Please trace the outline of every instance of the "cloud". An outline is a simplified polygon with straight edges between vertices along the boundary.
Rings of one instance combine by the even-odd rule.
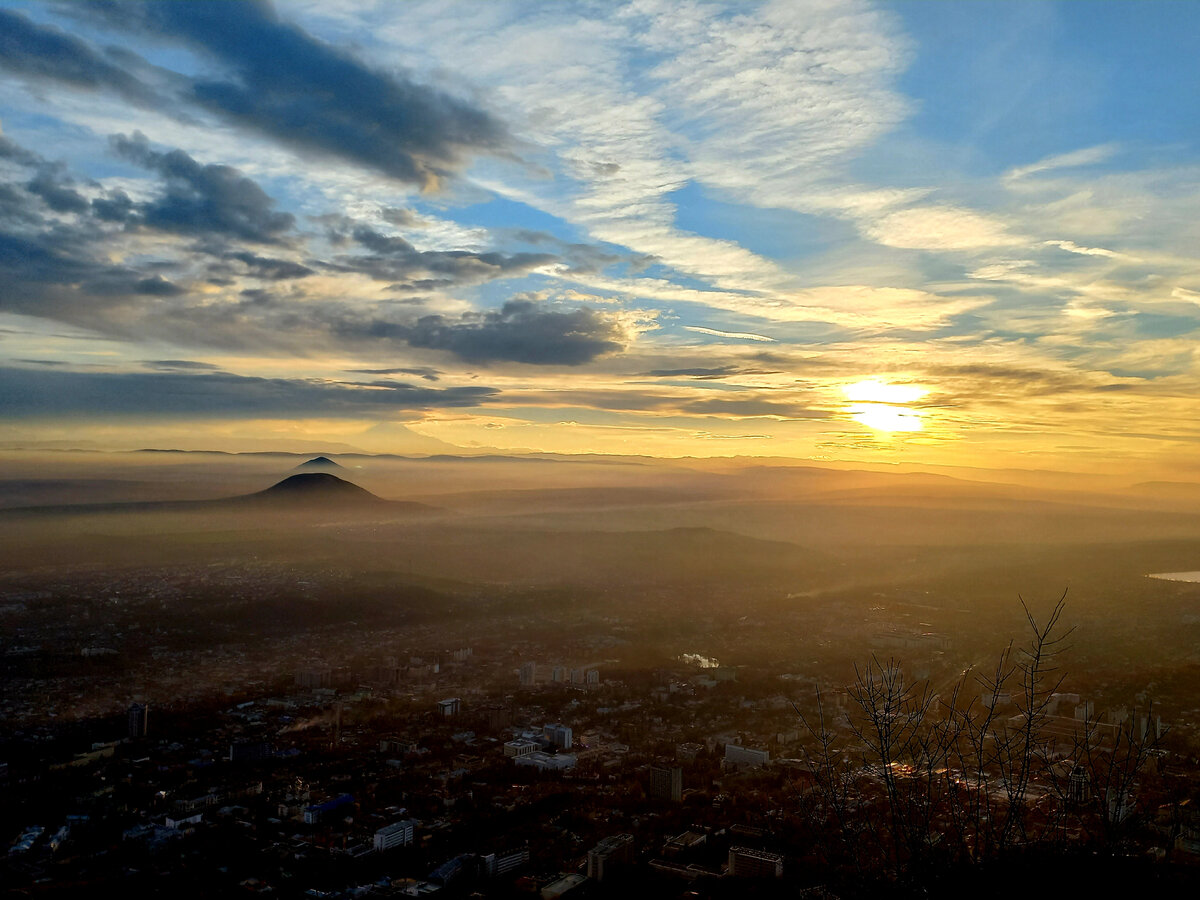
[[[1124,254],[1102,248],[1098,248],[1081,246],[1071,241],[1059,240],[1051,240],[1042,242],[1044,246],[1056,247],[1065,251],[1082,255],[1093,256],[1099,256],[1117,259],[1124,258]]]
[[[121,67],[106,59],[87,43],[56,28],[36,24],[24,15],[7,10],[0,10],[0,66],[20,75],[34,79],[54,81],[87,90],[109,90],[139,106],[160,106],[166,101],[151,88]]]
[[[561,313],[529,300],[509,300],[498,310],[466,314],[456,319],[439,315],[421,317],[411,324],[374,320],[367,323],[346,324],[356,336],[401,340],[413,347],[450,352],[464,361],[475,363],[507,361],[538,365],[578,366],[602,356],[621,351],[630,338],[622,317],[586,308]]]
[[[924,206],[898,210],[861,223],[860,227],[866,236],[886,246],[905,249],[942,250],[971,250],[1024,243],[1027,239],[1009,232],[1004,224],[995,218],[964,209],[945,206]]]
[[[650,377],[690,377],[704,379],[722,378],[731,375],[735,375],[742,371],[737,366],[727,365],[722,367],[708,368],[699,367],[672,369],[659,369],[650,371],[644,374]]]
[[[367,226],[359,225],[350,230],[351,238],[371,253],[338,256],[333,266],[338,270],[364,273],[376,280],[392,282],[395,289],[425,291],[462,284],[471,284],[520,275],[553,262],[558,258],[549,254],[521,253],[507,255],[496,252],[481,252],[466,250],[418,250],[404,238],[382,234]]]
[[[637,254],[619,253],[591,244],[564,241],[548,233],[522,229],[516,231],[513,236],[520,241],[537,245],[547,244],[553,246],[564,259],[565,268],[561,274],[568,275],[584,275],[597,273],[609,266],[621,263],[628,263],[634,271],[641,271],[658,260],[649,254]]]
[[[165,190],[159,197],[147,203],[129,205],[128,222],[184,234],[216,234],[262,243],[275,243],[294,225],[294,215],[274,210],[275,201],[255,182],[230,166],[213,164],[203,165],[181,150],[175,149],[164,153],[153,150],[144,135],[136,133],[131,137],[117,135],[111,138],[111,145],[116,153],[131,162],[160,174],[165,179]]]
[[[241,262],[250,276],[271,281],[288,280],[306,277],[314,274],[314,270],[302,264],[289,260],[261,256],[248,251],[236,251],[223,254],[222,259]]]
[[[26,190],[39,197],[52,211],[64,213],[68,212],[77,213],[88,209],[89,203],[72,185],[65,173],[65,165],[44,163],[39,168],[33,179],[26,184]]]
[[[504,126],[489,113],[400,73],[385,74],[279,18],[267,3],[107,3],[92,4],[88,13],[115,28],[182,43],[207,55],[227,70],[191,79],[184,95],[187,100],[240,125],[266,135],[297,150],[342,158],[427,189],[437,188],[442,179],[461,170],[472,153],[505,151],[508,139]]]
[[[827,418],[831,412],[808,406],[773,393],[738,392],[736,396],[696,397],[682,393],[651,393],[638,390],[606,390],[569,389],[565,390],[505,394],[507,405],[579,408],[645,413],[726,418],[760,418],[795,419]]]
[[[116,416],[139,418],[153,416],[254,418],[291,415],[312,418],[347,417],[386,417],[398,410],[469,407],[492,401],[499,392],[491,387],[469,386],[440,389],[417,387],[399,382],[346,383],[299,379],[260,378],[221,373],[193,374],[178,370],[149,373],[88,373],[0,368],[0,415],[15,418],[70,416],[85,418]]]
[[[414,375],[428,381],[437,382],[441,374],[440,370],[426,366],[417,367],[381,368],[373,369],[367,368],[347,370],[357,374],[391,375],[398,374]]]
[[[339,283],[316,277],[318,270],[362,273],[409,288],[469,284],[527,272],[556,259],[548,254],[418,249],[404,239],[350,223],[350,236],[367,253],[343,254],[334,263],[296,260],[230,247],[226,241],[301,242],[306,236],[291,231],[292,215],[276,212],[271,197],[231,166],[202,165],[181,150],[159,152],[137,135],[112,138],[118,153],[163,176],[166,188],[148,200],[134,200],[116,190],[59,218],[45,212],[43,200],[26,185],[8,184],[0,195],[0,275],[7,287],[0,295],[0,308],[69,322],[128,339],[159,339],[179,344],[271,352],[312,353],[322,348],[361,349],[364,345],[398,343],[417,348],[447,352],[471,363],[507,362],[576,366],[622,350],[632,334],[628,314],[581,308],[565,310],[517,297],[499,309],[450,315],[402,316],[395,302],[344,295]],[[273,281],[309,278],[319,283],[315,293],[296,288],[276,293],[243,283],[244,278]],[[6,143],[9,154],[53,177],[60,186],[70,180],[64,168],[44,169],[41,159]],[[198,237],[202,240],[186,245],[149,234],[153,229]],[[436,378],[435,372],[413,371],[419,378]],[[115,258],[136,261],[137,265],[108,262]]]
[[[219,370],[218,366],[205,362],[186,360],[156,360],[152,361],[144,361],[143,365],[149,368],[160,371],[214,371]]]
[[[1117,148],[1111,144],[1105,144],[1047,157],[1032,164],[1011,169],[1003,175],[1006,181],[1013,182],[1034,174],[1066,168],[1072,168],[1093,165],[1104,161],[1113,155]]]
[[[730,332],[722,331],[700,326],[682,326],[685,330],[724,338],[762,342],[775,342],[774,338],[768,337],[760,334],[740,332]]]
[[[39,163],[42,158],[0,134],[0,159],[8,159],[19,165],[33,166]]]

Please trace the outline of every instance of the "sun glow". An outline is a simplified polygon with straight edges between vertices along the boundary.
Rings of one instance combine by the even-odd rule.
[[[919,414],[907,408],[873,403],[868,403],[847,408],[847,411],[852,419],[874,430],[893,432],[913,432],[923,430],[923,425]]]
[[[921,399],[927,394],[928,390],[918,385],[908,384],[891,384],[874,380],[867,380],[844,386],[842,392],[849,401],[884,404],[902,404],[911,403]]]
[[[874,430],[889,432],[914,432],[923,430],[921,413],[902,405],[918,401],[928,393],[927,389],[915,384],[891,384],[875,380],[867,380],[844,386],[842,392],[848,400],[854,401],[855,405],[848,407],[844,410],[853,420]]]

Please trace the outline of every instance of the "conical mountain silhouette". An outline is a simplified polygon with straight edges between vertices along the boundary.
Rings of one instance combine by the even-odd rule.
[[[263,502],[325,503],[338,505],[384,503],[382,499],[361,487],[329,473],[309,472],[291,476],[262,491],[236,499]]]
[[[302,463],[295,467],[295,471],[322,471],[330,469],[340,469],[345,468],[333,460],[325,456],[317,456]]]

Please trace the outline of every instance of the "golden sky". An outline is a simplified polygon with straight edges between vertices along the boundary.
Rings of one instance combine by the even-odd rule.
[[[231,449],[310,441],[395,453],[486,451],[790,457],[812,460],[1107,472],[1135,479],[1197,479],[1200,307],[1196,63],[1185,38],[1200,22],[1191,4],[678,3],[352,3],[206,4],[187,2],[95,8],[0,3],[0,333],[0,445],[182,446]]]

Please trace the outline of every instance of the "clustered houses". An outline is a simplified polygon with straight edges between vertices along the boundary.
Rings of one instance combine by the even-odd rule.
[[[191,871],[207,885],[320,896],[417,896],[474,887],[487,891],[527,889],[558,897],[599,883],[686,883],[696,890],[730,879],[773,880],[822,871],[818,774],[808,724],[821,714],[848,753],[853,702],[849,694],[810,675],[683,664],[643,671],[608,669],[604,663],[539,665],[524,658],[534,647],[396,652],[354,667],[312,657],[276,679],[263,694],[249,688],[231,702],[193,709],[150,700],[133,706],[112,740],[92,742],[61,759],[21,760],[3,770],[13,842],[3,865],[10,884],[47,879],[103,887],[133,867],[142,883],[167,882]],[[1174,859],[1195,858],[1200,823],[1179,787],[1197,788],[1196,776],[1160,754],[1152,760],[1155,771],[1119,797],[1105,796],[1110,821],[1121,822],[1139,811],[1137,839]],[[1069,757],[1071,727],[1092,720],[1101,736],[1122,726],[1122,713],[1100,714],[1080,695],[1061,693],[1050,698],[1041,724],[1068,770],[1061,802],[1043,781],[1033,785],[1032,822],[1058,802],[1078,809],[1068,825],[1074,839],[1084,840],[1089,806],[1099,793],[1079,760]],[[853,806],[879,810],[885,783],[865,764],[856,774]],[[978,698],[999,722],[1018,729],[1022,720],[1010,695]],[[1162,730],[1160,719],[1140,714],[1130,732],[1144,737]],[[1174,805],[1152,776],[1175,767]],[[819,686],[824,697],[820,711],[812,705]]]

